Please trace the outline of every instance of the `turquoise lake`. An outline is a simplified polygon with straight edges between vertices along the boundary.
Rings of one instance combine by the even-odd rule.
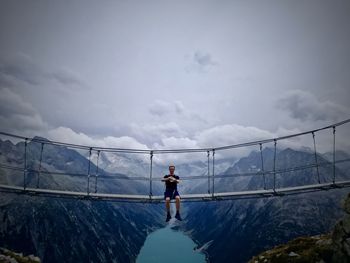
[[[146,239],[145,243],[140,252],[137,258],[136,263],[165,263],[163,262],[172,263],[202,263],[206,262],[205,255],[194,250],[196,245],[192,239],[187,236],[182,232],[174,230],[169,226],[168,227],[160,229],[148,235]]]

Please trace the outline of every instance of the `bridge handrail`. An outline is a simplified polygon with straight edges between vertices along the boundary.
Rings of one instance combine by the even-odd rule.
[[[37,138],[33,138],[22,136],[0,131],[0,135],[11,137],[24,140],[28,140],[34,142],[59,146],[64,146],[73,148],[98,151],[109,152],[139,153],[148,154],[174,153],[203,152],[224,150],[244,147],[264,144],[274,142],[308,134],[312,134],[319,131],[337,127],[345,124],[350,122],[350,119],[346,119],[346,120],[336,123],[320,128],[303,132],[288,135],[284,136],[267,139],[260,140],[230,145],[218,147],[196,148],[169,149],[140,149],[126,148],[108,147],[90,146],[78,144],[66,143],[57,141],[47,140]]]

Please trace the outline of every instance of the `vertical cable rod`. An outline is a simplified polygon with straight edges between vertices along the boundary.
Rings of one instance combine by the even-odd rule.
[[[208,149],[207,154],[207,160],[208,176],[208,194],[210,194],[210,152]]]
[[[314,148],[314,152],[315,160],[317,175],[318,182],[320,185],[320,178],[319,169],[318,160],[316,147],[315,134],[313,131],[312,133]]]
[[[215,182],[214,178],[215,174],[215,149],[213,149],[212,152],[212,167],[213,165],[212,170],[212,196],[214,199],[215,187]]]
[[[89,151],[88,166],[87,181],[87,195],[91,194],[90,193],[90,172],[91,162],[91,158],[92,148],[90,148]]]
[[[262,143],[260,143],[259,145],[260,147],[258,148],[260,148],[261,164],[261,171],[263,176],[263,180],[264,190],[266,190],[266,181],[264,167],[264,162],[262,148]]]
[[[97,165],[96,169],[95,178],[95,193],[97,193],[97,183],[99,168],[99,162],[100,150],[98,150],[97,153],[97,162],[96,166]]]
[[[27,148],[28,138],[25,138],[25,142],[24,157],[24,165],[23,180],[23,189],[26,190],[26,182],[27,166]]]
[[[42,163],[43,151],[44,147],[44,143],[41,143],[41,149],[40,153],[39,166],[37,178],[37,183],[36,187],[39,188],[40,184],[39,182],[40,180],[41,173]]]
[[[336,153],[336,128],[337,127],[333,126],[333,184],[335,184],[336,178],[336,165],[335,167]]]
[[[278,140],[274,139],[274,155],[273,170],[273,191],[276,192],[275,190],[276,188],[276,149],[277,141]]]
[[[153,151],[150,151],[150,180],[149,191],[149,195],[150,199],[151,199],[153,195],[152,188],[152,181],[153,165]]]

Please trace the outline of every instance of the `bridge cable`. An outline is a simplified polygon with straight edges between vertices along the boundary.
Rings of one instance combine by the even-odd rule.
[[[28,139],[26,137],[25,142],[24,157],[24,164],[23,179],[23,188],[25,191],[26,187],[26,181],[27,165],[27,143]]]
[[[207,160],[208,176],[208,194],[210,194],[210,152],[208,149],[207,154]]]
[[[312,132],[313,141],[314,149],[315,162],[316,166],[317,174],[318,183],[320,184],[321,183],[320,180],[319,168],[318,164],[318,160],[316,148],[315,134],[316,133]]]
[[[275,138],[274,143],[274,155],[273,170],[273,191],[276,192],[275,190],[276,184],[276,149],[277,141]]]
[[[215,175],[215,149],[212,149],[212,196],[214,199],[215,187],[214,189],[215,183],[214,177]]]
[[[264,190],[266,190],[266,181],[264,169],[264,163],[263,156],[262,147],[262,143],[259,143],[260,148],[261,164],[261,171],[263,176],[263,180]]]
[[[97,181],[99,174],[98,176],[99,168],[99,162],[100,150],[98,150],[97,153],[97,162],[96,166],[95,181],[95,193],[97,193]]]
[[[91,158],[92,148],[89,149],[88,165],[87,181],[87,193],[89,196],[90,192],[90,174]]]
[[[39,166],[37,178],[37,183],[36,188],[39,188],[40,185],[39,182],[41,174],[42,162],[43,153],[44,143],[41,143],[41,149],[40,153]]]
[[[153,151],[151,151],[150,154],[150,181],[149,192],[149,196],[151,199],[153,195],[152,190],[152,176],[153,170],[152,172],[153,168]]]
[[[335,145],[336,147],[335,143],[336,137],[335,138],[336,134],[336,128],[337,127],[333,126],[333,184],[335,184],[336,177],[336,173],[335,169],[336,171],[335,161],[336,157],[335,159],[336,152],[335,152],[336,150]]]

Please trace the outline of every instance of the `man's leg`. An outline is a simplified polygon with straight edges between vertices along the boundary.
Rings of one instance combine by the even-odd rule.
[[[170,213],[170,197],[166,197],[166,202],[165,200],[166,206],[167,213]]]
[[[180,196],[177,195],[175,198],[176,198],[176,213],[175,218],[179,220],[180,221],[182,221],[182,219],[180,215]]]
[[[166,197],[166,201],[165,199],[167,213],[166,222],[167,222],[171,219],[170,208],[170,197]]]
[[[176,201],[176,212],[179,213],[180,211],[180,196],[177,196],[175,197]]]

